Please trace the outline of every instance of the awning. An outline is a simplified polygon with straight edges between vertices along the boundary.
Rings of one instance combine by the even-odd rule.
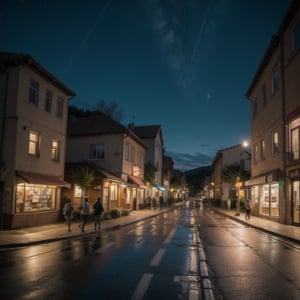
[[[161,191],[167,191],[167,189],[162,186],[158,185],[157,184],[156,188]]]
[[[59,177],[48,175],[40,174],[31,172],[21,171],[16,171],[16,175],[26,182],[32,184],[37,184],[52,185],[59,186],[70,187],[70,183],[69,183],[65,181]]]
[[[144,181],[137,177],[130,175],[128,175],[128,179],[130,183],[131,182],[139,186],[140,187],[146,188],[146,183],[145,185]]]

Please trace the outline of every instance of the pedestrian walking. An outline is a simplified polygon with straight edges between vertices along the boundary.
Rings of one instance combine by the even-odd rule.
[[[64,216],[65,217],[68,230],[69,233],[71,231],[72,215],[73,208],[71,202],[71,201],[69,198],[67,202],[66,202],[63,210]]]
[[[89,213],[89,209],[88,198],[85,198],[84,202],[82,206],[82,211],[81,211],[83,223],[78,226],[81,227],[81,231],[84,232],[86,231],[84,229],[88,219]]]
[[[250,220],[251,205],[250,204],[249,200],[247,200],[245,204],[246,213],[245,216],[246,220]]]
[[[103,211],[104,211],[103,206],[101,202],[101,198],[99,196],[93,207],[94,211],[95,221],[94,228],[95,226],[95,232],[97,229],[97,225],[98,227],[99,232],[101,228],[101,215]]]

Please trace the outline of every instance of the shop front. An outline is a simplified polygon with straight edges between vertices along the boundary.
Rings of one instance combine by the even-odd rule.
[[[292,220],[293,224],[298,225],[300,225],[300,169],[296,169],[289,172],[289,176],[291,183],[291,192],[292,210]]]
[[[279,191],[278,171],[266,175],[251,179],[245,182],[245,185],[250,187],[251,197],[251,202],[253,213],[257,215],[269,217],[276,219],[279,219],[279,212],[280,214],[279,206],[280,202]]]
[[[59,214],[61,195],[61,187],[69,187],[69,184],[62,179],[58,177],[47,175],[21,171],[16,171],[16,177],[14,214],[11,223],[12,228],[43,225],[58,221],[60,216]]]

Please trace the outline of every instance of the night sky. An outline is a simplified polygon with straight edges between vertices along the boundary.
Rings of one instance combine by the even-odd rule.
[[[172,157],[175,163],[175,168],[183,170],[211,164],[213,158],[218,150],[235,145],[250,139],[250,104],[245,95],[257,68],[272,37],[277,30],[290,1],[286,0],[108,0],[90,1],[74,0],[1,0],[0,5],[0,50],[5,51],[29,54],[55,76],[78,94],[69,103],[80,108],[92,110],[99,101],[116,101],[125,112],[124,126],[133,121],[136,125],[162,125],[166,154]]]

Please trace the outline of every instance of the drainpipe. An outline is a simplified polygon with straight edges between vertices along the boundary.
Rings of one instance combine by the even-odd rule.
[[[3,161],[3,159],[4,137],[6,125],[6,110],[7,102],[8,86],[9,74],[7,70],[3,67],[1,65],[0,70],[5,76],[5,84],[3,96],[3,111],[1,117],[1,123],[0,144],[0,175],[2,179],[2,175],[5,170],[5,165]],[[1,182],[1,179],[0,181],[0,228],[3,228],[4,222],[4,210],[3,212],[4,206],[4,182]]]
[[[284,35],[282,29],[279,33],[280,56],[281,72],[282,83],[281,110],[282,116],[281,120],[282,138],[282,156],[283,160],[282,169],[282,176],[281,176],[284,184],[283,187],[283,191],[284,203],[285,213],[284,220],[283,220],[286,224],[290,223],[290,217],[288,214],[288,206],[289,208],[287,201],[288,201],[287,192],[287,177],[288,179],[286,172],[286,129],[285,125],[286,121],[286,109],[285,76],[284,55]]]

